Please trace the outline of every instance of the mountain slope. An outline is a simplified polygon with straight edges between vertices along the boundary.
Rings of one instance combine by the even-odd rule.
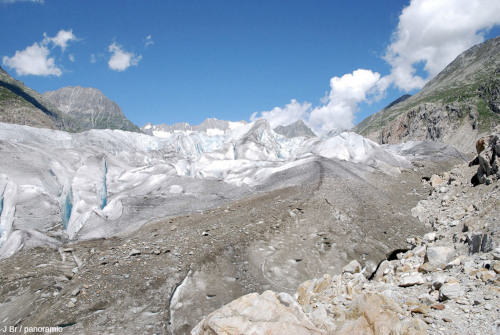
[[[93,88],[85,88],[78,86],[74,87],[65,87],[55,91],[44,92],[43,96],[60,110],[78,122],[82,130],[97,129],[117,129],[127,131],[140,132],[140,129],[126,118],[121,109],[116,103],[108,99],[100,90]]]
[[[487,133],[495,126],[500,123],[500,36],[475,46],[461,54],[419,92],[413,96],[403,101],[388,107],[367,118],[353,128],[353,131],[380,143],[397,143],[409,140],[422,140],[426,139],[439,140],[453,145],[462,150],[471,151],[476,138]]]
[[[13,78],[5,71],[0,66],[0,122],[19,124],[42,128],[56,129],[70,131],[77,131],[79,128],[76,122],[60,111],[37,92],[26,86],[21,82]]]

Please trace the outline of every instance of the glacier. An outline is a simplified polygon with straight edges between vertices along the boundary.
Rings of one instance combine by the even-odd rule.
[[[253,193],[283,187],[288,181],[280,179],[281,172],[321,159],[326,159],[357,164],[366,172],[380,171],[390,174],[396,174],[412,165],[408,159],[361,136],[347,131],[331,137],[319,138],[294,137],[286,138],[274,132],[265,119],[246,124],[232,122],[223,130],[212,129],[163,132],[158,136],[115,130],[92,130],[81,133],[71,133],[11,124],[0,123],[0,258],[8,257],[23,248],[46,244],[56,246],[72,240],[100,238],[127,234],[156,219],[209,209]]]

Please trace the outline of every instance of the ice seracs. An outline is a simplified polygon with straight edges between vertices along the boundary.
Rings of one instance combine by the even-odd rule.
[[[117,130],[92,130],[78,134],[0,123],[0,246],[0,257],[6,257],[35,240],[45,244],[55,244],[68,239],[85,239],[112,236],[131,231],[156,218],[209,208],[251,193],[255,187],[266,188],[266,182],[274,175],[321,158],[356,163],[370,171],[376,169],[392,174],[411,165],[409,161],[354,133],[345,132],[330,138],[285,137],[274,132],[264,119],[247,124],[210,119],[204,122],[202,131],[192,129],[163,132],[160,137]],[[287,181],[280,180],[271,187],[279,187]]]

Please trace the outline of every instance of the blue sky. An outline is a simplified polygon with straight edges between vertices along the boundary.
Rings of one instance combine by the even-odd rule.
[[[406,92],[414,93],[461,52],[473,45],[500,33],[500,0],[471,0],[353,1],[300,0],[232,1],[226,0],[180,1],[156,0],[140,1],[118,0],[94,1],[84,0],[52,0],[38,1],[0,0],[1,30],[0,56],[2,68],[40,93],[68,86],[95,87],[121,106],[126,116],[137,125],[184,122],[198,124],[208,117],[236,121],[267,117],[273,126],[302,119],[319,132],[338,127],[350,127]]]

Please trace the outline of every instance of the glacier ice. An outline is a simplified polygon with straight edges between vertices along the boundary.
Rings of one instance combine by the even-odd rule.
[[[156,218],[210,208],[226,201],[250,194],[257,189],[262,189],[271,176],[318,159],[325,159],[354,163],[372,170],[381,170],[388,173],[396,173],[412,164],[408,160],[359,135],[348,132],[325,138],[285,137],[275,133],[264,119],[249,123],[229,123],[226,130],[194,131],[181,131],[163,132],[159,137],[116,130],[92,130],[75,134],[52,130],[0,123],[0,257],[6,257],[22,247],[42,243],[54,245],[64,240],[96,238],[125,234]]]

